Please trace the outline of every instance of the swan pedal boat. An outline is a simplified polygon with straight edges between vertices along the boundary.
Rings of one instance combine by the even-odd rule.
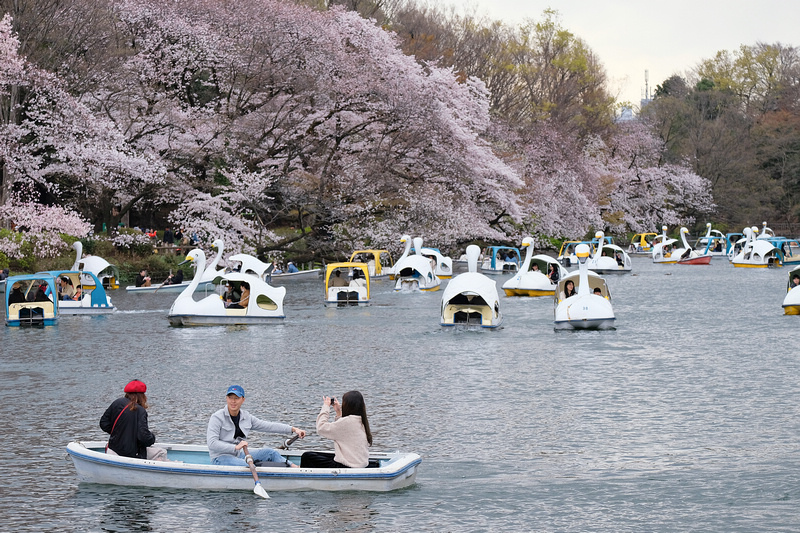
[[[731,263],[736,267],[749,268],[757,268],[778,267],[782,266],[780,250],[768,239],[761,239],[757,238],[758,228],[754,226],[751,228],[744,228],[743,233],[745,237],[745,244],[739,253],[731,259]]]
[[[595,233],[595,238],[592,242],[595,251],[592,256],[588,261],[588,268],[598,274],[621,274],[630,273],[632,269],[632,263],[629,254],[619,246],[608,242],[602,230]],[[607,250],[611,252],[610,256],[603,254]]]
[[[713,257],[724,257],[726,254],[726,244],[727,240],[725,235],[718,230],[712,230],[712,226],[711,223],[706,223],[706,234],[697,240],[693,249],[699,250],[703,250],[702,255],[709,255]]]
[[[414,244],[415,253],[402,258],[395,264],[394,268],[395,292],[406,292],[411,291],[432,292],[441,289],[441,280],[435,273],[430,260],[421,254],[422,246],[422,238],[414,238],[413,242]]]
[[[500,310],[499,299],[496,282],[484,274],[477,272],[478,258],[482,252],[477,245],[471,245],[467,247],[468,267],[469,271],[458,275],[449,282],[442,295],[440,322],[441,326],[479,326],[483,328],[497,328],[502,324],[503,316]]]
[[[99,256],[90,255],[82,258],[83,245],[81,241],[75,241],[72,246],[76,253],[76,258],[71,269],[73,271],[81,271],[83,275],[82,282],[82,286],[86,289],[93,289],[93,279],[99,280],[103,286],[113,289],[119,288],[118,280],[119,276],[118,268]],[[90,273],[94,274],[94,278],[88,275]]]
[[[785,315],[800,315],[800,285],[793,285],[792,280],[795,276],[800,277],[800,266],[797,266],[789,271],[787,287],[787,293],[783,301],[782,307],[783,307]]]
[[[190,251],[185,262],[196,263],[195,275],[190,285],[181,292],[172,305],[167,318],[172,326],[239,325],[261,324],[274,322],[278,319],[284,319],[283,302],[286,292],[285,287],[273,287],[255,275],[238,272],[230,272],[214,279],[214,285],[223,285],[228,281],[238,286],[245,281],[250,285],[250,296],[246,308],[225,307],[221,295],[214,293],[195,302],[193,295],[205,269],[205,254],[200,248]]]
[[[5,326],[47,326],[57,324],[59,316],[59,303],[57,298],[51,298],[45,301],[27,301],[28,294],[32,291],[37,291],[42,281],[48,284],[48,290],[56,287],[57,280],[51,275],[46,273],[11,276],[6,280],[10,287],[5,296]],[[25,302],[9,303],[9,299],[13,292],[13,288],[16,283],[20,284],[22,292],[27,297]]]
[[[533,255],[533,240],[530,236],[522,240],[522,247],[526,249],[526,254],[522,265],[517,273],[505,282],[502,286],[506,296],[526,296],[530,297],[547,296],[554,296],[557,280],[568,275],[568,271],[555,258],[542,254]],[[551,268],[556,269],[557,276],[553,282],[548,276],[548,272]],[[531,270],[535,264],[539,270]]]
[[[579,263],[579,270],[570,274],[559,281],[557,292],[554,301],[554,315],[555,329],[614,329],[615,317],[611,303],[611,295],[604,279],[595,273],[588,270],[589,246],[585,244],[581,244],[576,247],[576,253]],[[570,279],[575,286],[576,294],[566,298],[561,298],[565,285]],[[593,293],[595,288],[599,288],[602,294],[598,295]]]
[[[75,441],[68,444],[66,451],[73,461],[80,482],[128,486],[208,490],[239,490],[253,492],[254,477],[248,467],[215,465],[211,464],[207,446],[166,443],[155,444],[166,449],[170,460],[179,462],[153,461],[105,454],[106,441]],[[327,491],[365,491],[386,492],[404,488],[414,484],[421,457],[415,453],[381,453],[371,452],[370,463],[379,466],[364,468],[289,468],[282,466],[261,466],[256,468],[259,480],[266,491],[320,490]],[[304,450],[278,450],[288,459],[298,465]]]

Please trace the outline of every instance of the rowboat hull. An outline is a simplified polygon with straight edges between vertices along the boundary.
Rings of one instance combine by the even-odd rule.
[[[160,443],[156,445],[167,449],[170,460],[184,462],[159,462],[104,454],[105,441],[71,442],[66,449],[75,466],[80,482],[129,486],[208,490],[241,490],[252,491],[254,484],[252,474],[247,467],[211,465],[207,446]],[[416,453],[372,453],[369,458],[379,460],[379,468],[354,468],[350,469],[320,468],[257,467],[259,481],[267,492],[278,491],[312,490],[335,491],[351,490],[385,492],[400,489],[414,484],[418,466],[422,459]],[[302,451],[291,451],[283,454],[295,464],[299,464]]]
[[[272,281],[282,280],[299,279],[314,279],[320,277],[322,274],[322,270],[320,267],[315,269],[306,270],[295,272],[284,272],[277,274],[270,274],[269,277]]]
[[[676,264],[687,265],[708,265],[711,263],[712,255],[702,255],[700,256],[694,257],[683,260],[679,260]]]

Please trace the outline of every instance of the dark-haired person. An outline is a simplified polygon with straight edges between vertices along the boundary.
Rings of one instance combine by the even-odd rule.
[[[239,301],[231,303],[228,307],[238,309],[243,308],[247,308],[249,303],[250,291],[250,286],[248,282],[244,281],[240,283],[241,295]]]
[[[369,465],[369,447],[372,443],[372,437],[368,421],[364,399],[360,391],[349,391],[343,395],[341,405],[335,399],[324,396],[321,410],[317,418],[316,427],[319,435],[333,440],[335,453],[315,452],[305,452],[301,458],[301,467],[342,468],[363,468]],[[333,422],[329,421],[329,413],[332,404],[336,415]]]
[[[260,420],[241,407],[245,400],[244,389],[238,385],[232,385],[226,391],[226,406],[211,415],[207,429],[207,444],[212,464],[217,465],[248,466],[243,448],[248,445],[247,438],[251,431],[257,431],[287,434],[297,433],[303,439],[306,433],[304,430],[281,423]],[[262,462],[283,463],[291,467],[297,467],[286,459],[277,451],[271,448],[247,449],[255,463]]]
[[[101,429],[110,435],[108,442],[107,453],[128,457],[161,461],[167,461],[167,453],[165,449],[153,446],[157,437],[148,428],[146,384],[138,380],[133,380],[124,387],[124,396],[115,400],[106,410],[102,416],[100,422]]]

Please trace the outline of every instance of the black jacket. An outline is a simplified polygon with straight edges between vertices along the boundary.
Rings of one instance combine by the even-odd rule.
[[[135,411],[128,407],[131,402],[123,396],[114,401],[106,410],[102,416],[100,422],[101,429],[107,433],[112,433],[108,442],[109,448],[121,456],[142,458],[147,459],[146,447],[154,445],[156,439],[155,435],[149,431],[146,409],[137,405]]]

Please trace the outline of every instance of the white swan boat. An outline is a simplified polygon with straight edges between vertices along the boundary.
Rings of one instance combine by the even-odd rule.
[[[594,254],[588,261],[588,268],[593,271],[599,274],[621,274],[630,273],[632,269],[632,264],[631,259],[627,252],[617,245],[607,243],[603,231],[597,231],[594,238],[597,242]]]
[[[212,249],[216,250],[215,256],[211,263],[207,265],[195,290],[206,290],[214,290],[213,281],[225,272],[223,268],[217,268],[222,257],[224,249],[224,241],[221,239],[216,239],[212,244]],[[169,292],[181,292],[191,284],[191,279],[185,279],[183,282],[175,284],[156,284],[149,286],[136,287],[135,285],[126,286],[126,292],[145,294],[150,293],[160,292],[164,293]]]
[[[284,318],[283,303],[286,291],[285,287],[272,287],[257,276],[239,272],[229,272],[218,278],[219,284],[229,282],[238,287],[245,283],[249,284],[250,292],[249,300],[245,308],[226,307],[220,295],[215,293],[195,302],[193,295],[205,269],[205,254],[200,248],[190,251],[185,262],[191,262],[196,264],[195,276],[188,287],[178,296],[172,305],[168,315],[171,326],[224,325],[238,325],[270,323]]]
[[[652,250],[652,257],[653,263],[672,264],[676,263],[679,256],[675,254],[674,245],[678,240],[670,238],[666,235],[667,226],[662,226],[662,232],[658,241],[653,243]]]
[[[787,293],[783,301],[782,306],[786,315],[800,315],[800,266],[797,266],[789,271],[787,287]]]
[[[730,261],[735,267],[752,268],[758,268],[777,267],[782,266],[780,259],[780,252],[770,240],[755,238],[759,228],[753,227],[751,228],[744,228],[743,233],[745,237],[746,241],[742,250]]]
[[[483,328],[496,328],[502,324],[503,318],[500,308],[496,282],[485,275],[478,272],[478,258],[481,253],[480,247],[471,244],[466,251],[468,263],[468,272],[463,273],[450,280],[442,294],[440,321],[441,326],[479,326]]]
[[[403,291],[417,291],[430,292],[439,290],[441,283],[441,279],[435,275],[431,263],[429,259],[420,254],[422,241],[422,238],[415,238],[415,253],[407,256],[397,262],[394,271],[395,286],[394,291],[398,292]]]
[[[117,311],[101,282],[92,272],[87,272],[64,270],[56,270],[38,273],[51,276],[58,281],[62,278],[68,278],[74,288],[80,292],[79,300],[58,300],[58,311],[60,315],[97,315],[113,313]],[[88,286],[83,285],[82,281],[88,276],[92,280]]]
[[[166,448],[169,460],[178,462],[153,461],[105,454],[106,441],[76,441],[68,444],[66,451],[72,460],[80,482],[150,488],[156,487],[165,488],[203,490],[232,490],[253,491],[254,479],[248,467],[212,465],[207,446],[166,443],[157,443],[158,447]],[[369,491],[384,492],[404,488],[414,484],[421,457],[414,453],[373,453],[369,455],[372,467],[362,468],[294,468],[263,466],[255,468],[260,482],[266,492],[297,490],[348,491]],[[303,450],[281,450],[284,457],[299,465]]]
[[[604,279],[588,269],[588,261],[590,253],[589,245],[581,244],[576,247],[576,254],[579,264],[579,269],[559,281],[558,290],[554,299],[554,320],[556,329],[613,329],[615,321],[615,317],[611,303],[610,293]],[[575,285],[576,294],[568,297],[564,296],[564,287],[569,280]],[[599,294],[595,294],[595,289],[599,290]]]
[[[357,250],[352,253],[349,262],[364,263],[368,264],[369,275],[371,280],[389,278],[394,266],[389,250],[380,249],[366,249],[362,250]]]
[[[369,267],[366,263],[348,262],[331,263],[326,266],[325,285],[326,305],[340,307],[355,305],[368,305],[370,301],[370,284]]]
[[[554,296],[558,280],[568,275],[568,271],[554,258],[543,254],[533,255],[534,246],[532,237],[526,237],[522,242],[521,247],[526,250],[524,261],[518,272],[504,283],[502,287],[506,296],[528,296],[532,297],[545,296]]]
[[[81,257],[83,249],[81,241],[75,241],[72,246],[76,253],[76,258],[71,269],[73,271],[80,271],[85,275],[82,279],[82,284],[86,289],[94,288],[91,284],[98,280],[105,286],[114,289],[118,288],[119,273],[117,267],[101,257],[92,255]],[[88,275],[90,273],[94,274],[94,278]]]

